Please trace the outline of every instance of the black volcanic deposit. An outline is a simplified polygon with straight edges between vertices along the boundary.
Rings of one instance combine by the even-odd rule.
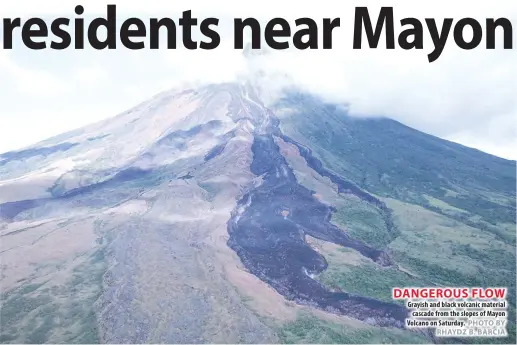
[[[281,135],[278,125],[278,121],[273,114],[268,114],[269,118],[265,127],[259,127],[255,132],[252,148],[253,156],[251,171],[263,180],[261,185],[247,192],[240,201],[228,224],[228,229],[230,236],[228,243],[236,252],[249,271],[270,285],[289,300],[293,300],[300,304],[313,305],[331,312],[349,315],[362,320],[373,318],[379,325],[402,326],[407,313],[404,307],[342,292],[332,292],[310,276],[321,272],[327,268],[326,260],[306,243],[304,235],[307,235],[353,249],[384,266],[389,265],[389,260],[385,253],[351,237],[330,222],[333,209],[317,200],[311,191],[298,183],[292,170],[280,152],[273,135]],[[346,189],[371,202],[377,204],[381,202],[355,187]],[[311,166],[321,167],[321,163],[311,155]],[[340,187],[346,182],[340,179]],[[309,157],[306,151],[304,157]]]
[[[278,136],[288,143],[295,145],[298,149],[301,155],[305,160],[308,166],[318,173],[320,176],[327,177],[338,186],[338,191],[341,193],[350,193],[355,195],[361,199],[376,206],[384,212],[384,220],[388,231],[393,232],[394,228],[393,222],[391,218],[391,212],[384,203],[356,186],[337,175],[330,172],[328,169],[324,168],[322,163],[318,159],[314,157],[312,151],[308,148],[293,140],[287,136],[279,132]]]
[[[429,331],[404,329],[407,310],[402,302],[391,300],[392,287],[459,286],[506,286],[509,308],[515,311],[515,163],[426,134],[389,119],[351,117],[346,106],[332,105],[312,94],[294,90],[269,89],[268,77],[254,70],[254,80],[205,86],[190,90],[168,90],[110,119],[45,140],[26,149],[0,154],[1,342],[12,343],[256,344],[291,343],[443,343]],[[486,338],[489,343],[515,343],[515,313],[509,313],[508,339]]]

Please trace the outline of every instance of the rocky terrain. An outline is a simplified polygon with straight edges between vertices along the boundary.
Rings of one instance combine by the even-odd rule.
[[[0,154],[0,193],[1,341],[5,343],[179,343],[372,342],[412,343],[434,341],[427,335],[402,329],[407,310],[390,299],[391,287],[441,285],[510,287],[515,319],[515,163],[427,135],[387,119],[352,119],[345,110],[303,93],[287,93],[282,99],[266,104],[255,86],[246,82],[167,91],[109,120],[53,138],[19,151]]]

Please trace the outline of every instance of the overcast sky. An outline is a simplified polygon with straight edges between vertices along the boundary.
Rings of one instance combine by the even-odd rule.
[[[487,17],[506,17],[511,20],[515,32],[517,8],[514,1],[435,1],[267,1],[190,0],[186,1],[111,1],[91,0],[81,1],[0,1],[1,17],[21,17],[22,21],[35,16],[51,20],[60,16],[75,18],[74,7],[81,3],[85,9],[83,17],[90,18],[105,15],[106,3],[116,3],[120,22],[129,16],[137,16],[147,22],[150,17],[169,17],[177,19],[182,11],[189,10],[200,20],[214,16],[220,19],[218,30],[222,40],[221,45],[213,51],[159,50],[130,51],[122,46],[113,51],[75,50],[71,48],[61,51],[32,51],[22,46],[20,31],[15,31],[13,51],[0,50],[0,152],[21,148],[52,136],[117,114],[161,91],[188,82],[214,82],[231,81],[246,71],[246,63],[240,51],[233,50],[232,18],[253,16],[265,22],[274,17],[288,18],[311,17],[321,24],[324,17],[341,17],[341,27],[335,30],[332,50],[274,52],[260,60],[260,66],[272,72],[287,74],[293,84],[333,101],[350,103],[353,116],[381,115],[395,119],[422,131],[506,158],[517,159],[517,107],[516,102],[517,62],[515,50],[502,50],[502,32],[497,33],[497,50],[484,50],[485,38],[477,49],[466,51],[457,48],[451,33],[444,51],[437,61],[429,63],[426,55],[434,48],[425,24],[424,49],[414,51],[386,50],[383,42],[377,49],[352,50],[354,6],[367,5],[375,22],[381,5],[394,7],[396,36],[401,30],[399,20],[405,17],[425,18],[434,17],[440,29],[444,17],[453,17],[456,21],[464,17],[476,17],[483,25]],[[178,30],[178,46],[181,46],[181,30]],[[467,39],[472,33],[464,30]]]

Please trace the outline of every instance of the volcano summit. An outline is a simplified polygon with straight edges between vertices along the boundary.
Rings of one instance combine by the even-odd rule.
[[[509,286],[509,303],[515,302],[515,163],[419,132],[389,119],[358,119],[350,117],[345,109],[324,102],[312,95],[292,90],[272,103],[266,104],[253,84],[228,83],[163,93],[111,119],[55,137],[19,151],[0,154],[0,225],[2,281],[1,342],[76,343],[161,343],[388,342],[398,343],[433,342],[427,335],[404,329],[407,312],[404,305],[390,299],[393,286]]]

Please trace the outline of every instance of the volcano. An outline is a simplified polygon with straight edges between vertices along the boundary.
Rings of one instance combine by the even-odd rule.
[[[12,343],[272,343],[276,342],[395,343],[434,342],[430,335],[404,329],[406,306],[391,299],[391,288],[410,286],[502,286],[510,288],[511,319],[515,317],[515,161],[510,161],[428,135],[386,118],[359,119],[349,116],[346,107],[327,103],[313,95],[289,89],[280,98],[266,104],[259,89],[251,83],[227,83],[165,92],[115,117],[53,138],[22,150],[0,154],[0,225],[2,281],[1,341]],[[515,340],[515,328],[510,330],[509,344]]]

